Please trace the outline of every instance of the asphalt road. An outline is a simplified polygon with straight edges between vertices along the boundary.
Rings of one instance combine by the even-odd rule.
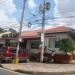
[[[11,71],[1,68],[0,69],[0,75],[29,75],[27,74],[23,74]]]

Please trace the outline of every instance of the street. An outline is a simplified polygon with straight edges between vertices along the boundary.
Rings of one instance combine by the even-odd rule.
[[[27,74],[23,74],[11,71],[1,68],[0,69],[0,75],[29,75]]]

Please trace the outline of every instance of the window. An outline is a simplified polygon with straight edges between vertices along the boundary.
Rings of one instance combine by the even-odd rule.
[[[24,49],[20,48],[19,51],[19,53],[24,53]]]
[[[49,39],[49,49],[50,47],[50,40],[52,39]]]
[[[16,47],[17,45],[17,41],[15,40],[10,40],[9,44],[10,42],[10,46],[15,46]]]
[[[18,49],[14,48],[10,48],[11,53],[16,53],[16,50]]]
[[[10,42],[10,46],[15,46],[16,48],[17,44],[16,42],[15,42]]]
[[[60,41],[55,41],[55,48],[59,48],[60,44]]]
[[[32,40],[31,43],[31,48],[36,49],[38,49],[40,44],[40,40]]]

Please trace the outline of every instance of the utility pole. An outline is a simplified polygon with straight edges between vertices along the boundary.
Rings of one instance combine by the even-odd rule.
[[[45,33],[44,29],[45,25],[45,14],[46,10],[49,10],[50,8],[50,3],[45,1],[46,0],[43,0],[42,9],[42,15],[43,13],[42,18],[42,25],[41,38],[41,46],[42,44],[41,49],[40,62],[43,62],[44,56],[45,43]]]
[[[18,64],[19,62],[18,54],[19,52],[20,47],[18,46],[20,46],[21,36],[22,27],[23,23],[24,15],[25,5],[27,0],[23,0],[23,6],[21,18],[20,24],[19,35],[18,35],[17,48],[16,55],[16,59],[15,63]]]
[[[40,58],[40,62],[43,62],[44,54],[44,48],[45,44],[44,40],[45,36],[44,37],[44,32],[45,20],[45,0],[43,0],[43,2],[42,9],[43,7],[42,11],[42,15],[43,13],[42,18],[42,25],[41,38],[41,53]]]

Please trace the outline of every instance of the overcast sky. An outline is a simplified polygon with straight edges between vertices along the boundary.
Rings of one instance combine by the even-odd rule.
[[[75,28],[75,16],[74,18],[75,14],[75,0],[46,0],[46,1],[51,3],[51,7],[49,11],[46,12],[46,18],[48,15],[48,18],[52,18],[52,19],[51,19],[47,21],[48,23],[44,26],[49,27],[60,25],[69,26]],[[0,27],[9,28],[11,27],[14,28],[18,29],[20,19],[22,10],[23,0],[0,0]],[[25,16],[25,21],[23,22],[27,23],[25,25],[29,22],[33,21],[34,20],[38,18],[36,18],[34,18],[31,14],[31,13],[36,14],[37,14],[38,17],[39,17],[38,20],[41,16],[38,11],[38,7],[42,2],[42,0],[27,0],[26,8],[25,10],[25,14],[24,18]],[[33,27],[39,26],[37,24],[33,23]],[[23,30],[27,29],[26,25],[25,27],[24,25]],[[52,17],[56,17],[55,18],[54,20]]]
[[[66,25],[71,27],[74,28],[75,28],[75,0],[56,0],[56,6],[57,4],[56,9],[59,17],[60,15],[63,19],[58,20],[61,21],[62,24],[63,22],[67,24]],[[64,25],[65,25],[65,24],[64,23]]]

